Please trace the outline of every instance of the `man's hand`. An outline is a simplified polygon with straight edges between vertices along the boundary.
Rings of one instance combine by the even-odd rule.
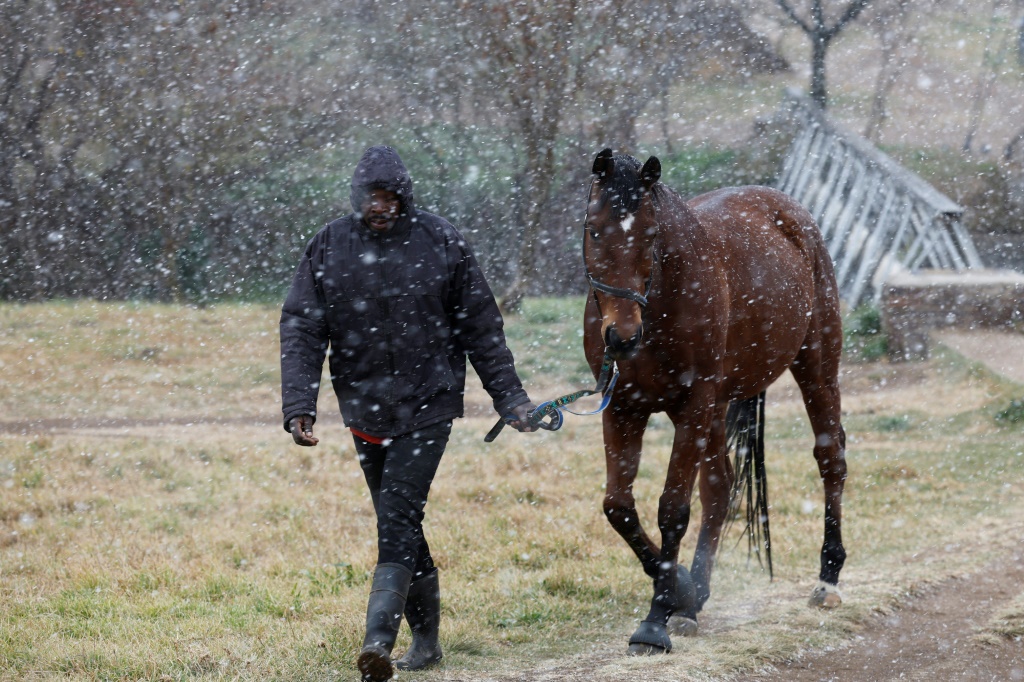
[[[319,442],[318,438],[313,436],[313,417],[309,415],[303,415],[292,418],[289,422],[289,429],[293,437],[294,442],[301,446],[315,446]]]
[[[512,409],[512,415],[516,421],[511,422],[510,426],[521,432],[534,432],[537,428],[529,422],[529,413],[537,408],[531,400]]]

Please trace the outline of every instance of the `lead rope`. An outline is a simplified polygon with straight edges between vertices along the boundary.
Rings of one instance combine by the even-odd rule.
[[[564,421],[562,410],[573,414],[583,416],[599,414],[608,406],[619,374],[615,367],[615,363],[606,347],[596,387],[592,390],[582,390],[573,392],[552,400],[542,403],[529,413],[527,421],[529,425],[543,430],[556,431],[560,429]],[[602,400],[597,410],[578,412],[566,407],[581,398],[602,393]],[[517,420],[513,415],[506,415],[499,419],[485,437],[485,442],[493,442],[507,424],[511,424]]]

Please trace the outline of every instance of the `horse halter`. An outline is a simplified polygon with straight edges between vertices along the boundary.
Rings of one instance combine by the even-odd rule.
[[[630,289],[610,286],[598,280],[589,272],[586,259],[586,240],[587,224],[589,220],[589,203],[583,226],[583,240],[582,244],[584,273],[592,289],[617,297],[633,301],[640,305],[642,309],[646,309],[650,292],[653,284],[654,268],[652,263],[651,274],[647,281],[644,295]],[[588,197],[592,192],[594,180],[592,180]],[[652,261],[657,257],[652,249]]]
[[[648,279],[645,294],[640,294],[630,289],[614,287],[603,283],[593,277],[586,269],[586,265],[584,261],[585,274],[592,288],[598,291],[614,296],[631,300],[639,304],[642,308],[646,308],[648,301],[647,296],[649,295],[652,285],[653,277]]]

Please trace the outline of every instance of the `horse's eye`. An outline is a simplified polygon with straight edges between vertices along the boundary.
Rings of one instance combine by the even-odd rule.
[[[588,226],[588,231],[593,241],[599,241],[599,232],[592,226]]]

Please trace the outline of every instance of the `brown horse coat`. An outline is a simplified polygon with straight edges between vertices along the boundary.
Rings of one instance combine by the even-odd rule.
[[[845,556],[840,534],[842,489],[846,474],[838,376],[842,337],[838,292],[830,258],[813,218],[791,197],[768,187],[725,188],[686,201],[660,183],[660,163],[653,157],[642,167],[633,157],[614,156],[606,149],[595,161],[584,239],[584,261],[594,288],[585,309],[584,350],[596,376],[606,352],[616,358],[620,376],[603,419],[607,472],[605,511],[611,523],[638,556],[646,573],[656,580],[651,612],[631,640],[632,653],[648,653],[672,647],[664,627],[673,612],[692,621],[709,595],[713,559],[729,507],[736,474],[728,456],[729,403],[752,405],[788,368],[800,387],[815,437],[813,451],[826,489],[825,531],[818,595],[833,594]],[[632,493],[646,424],[653,412],[666,412],[676,429],[664,491],[659,502],[660,547],[649,538],[638,519]],[[690,497],[699,477],[703,514],[691,575],[676,564],[679,545],[689,523]]]

